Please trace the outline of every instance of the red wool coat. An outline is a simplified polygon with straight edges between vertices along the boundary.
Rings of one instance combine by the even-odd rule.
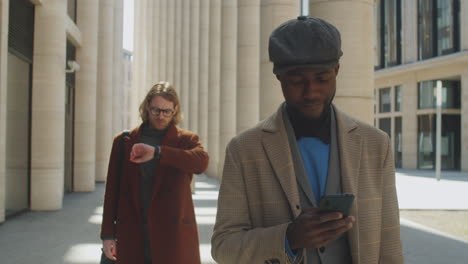
[[[193,173],[201,173],[205,171],[208,165],[208,155],[204,150],[200,143],[197,135],[189,131],[183,130],[171,125],[162,141],[161,148],[161,155],[155,170],[152,197],[148,213],[148,231],[150,235],[153,264],[165,263],[178,264],[200,264],[198,234],[190,186]],[[125,150],[125,159],[122,165],[123,172],[120,183],[120,195],[117,194],[116,186],[117,174],[121,145],[120,134],[115,137],[110,158],[104,202],[103,222],[101,228],[101,238],[110,238],[115,237],[117,241],[117,263],[128,264],[143,264],[144,258],[141,203],[140,198],[140,165],[129,161],[130,152],[133,145],[140,142],[141,125],[131,131],[129,136],[124,138]],[[116,223],[114,225],[115,204],[118,198],[118,214]]]

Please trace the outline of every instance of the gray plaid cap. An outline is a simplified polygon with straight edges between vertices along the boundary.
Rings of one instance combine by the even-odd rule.
[[[269,56],[274,65],[273,72],[278,75],[292,70],[298,68],[308,67],[328,69],[337,65],[342,54],[340,34],[336,27],[322,19],[305,16],[300,16],[296,19],[290,20],[282,24],[271,33],[269,40]]]

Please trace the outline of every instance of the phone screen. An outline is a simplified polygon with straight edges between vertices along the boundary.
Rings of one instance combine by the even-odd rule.
[[[353,202],[354,200],[354,194],[345,193],[343,194],[335,194],[323,196],[320,201],[319,208],[322,211],[337,211],[342,213],[344,217],[348,216]]]

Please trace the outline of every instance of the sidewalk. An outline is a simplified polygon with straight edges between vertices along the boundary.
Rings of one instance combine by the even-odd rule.
[[[104,184],[97,184],[95,193],[73,193],[65,195],[63,209],[55,212],[29,212],[10,219],[0,226],[0,263],[5,264],[97,264],[99,259],[101,243],[99,239],[99,234],[102,211],[101,203],[104,192]],[[431,177],[431,172],[398,170],[397,175],[397,184],[400,206],[413,209],[435,209],[466,208],[468,188],[468,175],[444,174],[440,183]],[[468,259],[468,242],[402,218],[401,232],[404,250],[405,263],[410,264],[466,264]],[[204,175],[198,175],[197,180],[194,201],[199,231],[201,259],[204,264],[216,263],[211,258],[210,249],[210,240],[215,220],[217,200],[219,186],[216,180],[209,178]],[[459,199],[461,194],[462,201],[453,201],[450,199]]]
[[[91,193],[71,193],[64,196],[63,210],[52,212],[27,212],[11,219],[0,225],[0,264],[7,264],[99,264],[101,242],[99,238],[100,226],[102,218],[102,204],[105,185],[101,183],[96,185],[96,190]],[[199,231],[201,256],[203,264],[215,263],[211,257],[210,241],[213,227],[215,220],[218,191],[219,187],[216,180],[200,175],[196,185],[196,193],[194,197]]]
[[[400,209],[409,209],[464,210],[468,210],[468,173],[454,172],[443,172],[441,176],[441,180],[437,182],[434,171],[416,170],[397,170],[396,177],[396,182]]]

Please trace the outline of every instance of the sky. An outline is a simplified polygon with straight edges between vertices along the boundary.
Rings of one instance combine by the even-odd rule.
[[[124,17],[123,38],[123,48],[130,51],[133,51],[133,37],[134,15],[134,0],[124,0]]]

